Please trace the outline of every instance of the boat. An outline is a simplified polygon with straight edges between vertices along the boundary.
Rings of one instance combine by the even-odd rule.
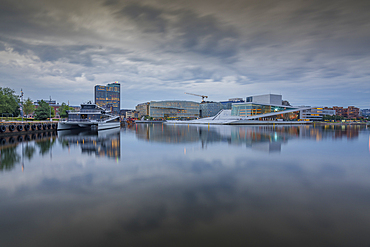
[[[90,102],[85,104],[81,104],[81,107],[79,111],[68,111],[68,119],[58,122],[58,130],[82,129],[80,128],[95,130],[101,130],[115,128],[120,128],[120,117],[112,115],[110,110],[105,109],[95,104]]]

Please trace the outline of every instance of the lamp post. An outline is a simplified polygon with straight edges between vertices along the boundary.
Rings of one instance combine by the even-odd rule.
[[[52,121],[51,116],[51,106],[52,108],[51,103],[51,96],[49,96],[50,98],[49,104],[50,108],[49,107],[50,113],[50,123]]]
[[[23,111],[23,92],[21,88],[20,102],[20,110],[22,117],[22,123],[23,121],[23,114],[24,116]]]

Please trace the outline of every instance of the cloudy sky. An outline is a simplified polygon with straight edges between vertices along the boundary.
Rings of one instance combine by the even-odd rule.
[[[9,87],[19,92],[23,89],[25,96],[34,100],[52,98],[61,103],[66,102],[75,105],[94,99],[94,86],[98,84],[104,85],[116,81],[121,82],[121,108],[132,108],[139,103],[154,100],[182,100],[201,101],[200,97],[184,94],[184,92],[207,95],[209,100],[219,101],[231,98],[270,93],[280,94],[293,105],[356,106],[362,108],[370,108],[370,1],[350,0],[346,1],[336,0],[203,0],[53,0],[0,0],[0,87]]]

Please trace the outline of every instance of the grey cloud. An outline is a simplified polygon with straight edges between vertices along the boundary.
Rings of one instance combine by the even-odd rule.
[[[36,37],[40,39],[44,38],[45,35],[56,34],[62,30],[60,29],[65,29],[66,23],[61,24],[60,22],[55,21],[52,17],[48,16],[48,11],[45,10],[42,5],[39,1],[33,1],[32,3],[28,1],[13,1],[1,0],[0,3],[1,6],[0,11],[0,34],[8,36],[14,36],[18,37],[31,36]],[[62,31],[65,32],[66,30]]]
[[[136,3],[130,3],[122,8],[120,11],[116,12],[116,16],[120,18],[127,18],[137,25],[143,32],[162,34],[163,42],[175,47],[180,44],[184,50],[188,50],[209,56],[213,56],[225,58],[230,58],[236,55],[239,35],[236,29],[229,25],[224,25],[213,15],[202,16],[190,10],[185,9],[175,10],[169,10]],[[167,38],[166,34],[170,32],[174,33],[174,38]]]
[[[125,17],[131,19],[140,28],[145,32],[158,32],[162,33],[166,31],[166,28],[168,24],[166,20],[162,16],[163,11],[157,8],[152,7],[147,5],[140,5],[136,3],[131,3],[122,8],[119,12],[116,13],[116,16],[121,17]]]
[[[247,1],[231,0],[227,4],[217,1],[142,1],[99,0],[93,4],[89,1],[67,1],[60,5],[56,2],[44,0],[26,1],[14,1],[0,0],[0,50],[10,55],[4,57],[1,73],[4,85],[11,82],[11,78],[33,77],[35,81],[48,76],[59,81],[64,79],[73,81],[83,74],[86,80],[103,82],[122,79],[132,88],[143,87],[154,88],[153,83],[159,88],[151,98],[165,97],[167,88],[180,88],[194,83],[195,87],[209,79],[219,83],[226,77],[234,78],[236,84],[251,85],[256,89],[260,83],[268,84],[272,91],[277,88],[283,95],[289,83],[299,83],[302,91],[308,88],[314,83],[323,82],[321,88],[336,80],[344,89],[353,83],[357,84],[345,94],[354,95],[361,86],[362,96],[355,99],[366,99],[364,92],[369,91],[368,80],[369,75],[370,37],[368,30],[370,1],[321,1],[317,0],[302,2],[288,0],[268,1]],[[6,47],[12,48],[14,52],[24,56],[24,61],[11,59],[13,55],[10,50],[4,51]],[[40,58],[31,66],[40,66],[32,70],[25,61],[35,56]],[[341,104],[344,97],[338,95],[336,104]],[[126,102],[135,102],[129,95]],[[17,69],[13,66],[19,61]],[[214,94],[220,94],[215,88]],[[102,15],[94,16],[97,12]]]
[[[22,55],[24,55],[30,52],[34,53],[35,55],[39,57],[41,61],[45,62],[49,61],[53,62],[62,59],[67,59],[71,63],[83,64],[83,65],[88,67],[92,66],[91,52],[85,52],[90,49],[95,47],[88,45],[69,45],[63,46],[43,45],[45,44],[37,45],[29,44],[25,42],[17,40],[13,40],[7,39],[7,45],[13,49],[16,52]]]
[[[116,5],[119,3],[119,0],[106,0],[105,2],[104,0],[103,6],[107,6]]]
[[[5,50],[6,46],[5,48],[5,43],[0,41],[0,51],[1,51]]]
[[[180,18],[176,25],[176,26],[180,31],[179,39],[185,48],[202,53],[206,55],[210,55],[222,57],[231,57],[236,55],[239,35],[233,27],[229,26],[223,26],[215,17],[210,15],[206,16],[199,16],[192,12],[188,11],[180,13]]]
[[[88,79],[90,81],[94,81],[95,80],[95,76],[92,74],[87,74],[85,75],[86,79]]]

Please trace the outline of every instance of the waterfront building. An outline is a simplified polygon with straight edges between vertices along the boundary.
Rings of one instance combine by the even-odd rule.
[[[358,118],[360,115],[360,109],[356,107],[352,106],[348,106],[348,108],[338,107],[339,106],[335,106],[332,108],[331,109],[335,110],[336,114],[336,115],[351,119]]]
[[[250,119],[270,121],[278,120],[279,121],[313,121],[322,120],[324,115],[334,115],[336,110],[325,109],[321,107],[300,106],[300,107],[291,106],[289,102],[285,100],[282,100],[282,95],[272,94],[266,94],[264,95],[250,96],[246,98],[246,103],[236,103],[232,105],[231,116],[236,116],[241,117],[246,119]]]
[[[220,102],[223,106],[223,109],[232,109],[232,104],[235,103],[241,103],[246,102],[242,99],[244,98],[234,98],[230,99],[228,101],[224,101]]]
[[[120,112],[120,116],[125,118],[126,116],[126,112],[133,111],[130,109],[121,109]]]
[[[298,120],[300,111],[301,108],[281,105],[265,104],[250,102],[243,103],[237,103],[232,105],[231,116],[236,116],[247,119],[254,119],[267,121],[280,120],[291,121]],[[310,109],[308,107],[301,109]]]
[[[149,116],[149,110],[150,102],[145,102],[147,103],[142,103],[137,105],[135,108],[138,113],[139,117],[140,118],[144,116]]]
[[[365,117],[369,117],[370,115],[370,109],[362,109],[361,111],[361,115]]]
[[[326,109],[323,107],[315,107],[313,108],[312,108],[300,111],[300,118],[301,120],[320,121],[324,118],[322,117],[328,115],[331,116],[335,115],[335,110]]]
[[[113,114],[117,114],[117,116],[120,112],[120,84],[116,82],[115,83],[107,84],[107,86],[97,85],[95,87],[95,91],[94,89],[95,95],[95,104],[104,108],[109,109],[111,110]]]
[[[351,119],[358,118],[360,114],[360,109],[356,107],[352,106],[349,106],[347,109],[347,118]]]
[[[277,105],[283,105],[282,95],[270,94],[266,94],[262,95],[259,95],[246,97],[246,102],[251,102],[260,104]]]
[[[134,110],[130,111],[127,111],[126,113],[126,117],[127,119],[130,118],[138,119],[139,117],[139,112],[138,112]]]
[[[200,104],[196,102],[188,101],[151,101],[149,107],[149,115],[155,119],[166,119],[170,118],[183,119],[194,119],[200,117]]]
[[[200,117],[205,118],[203,117],[208,117],[215,116],[219,111],[223,109],[223,104],[222,104],[218,102],[202,102],[200,105]]]
[[[328,109],[332,109],[335,110],[337,116],[344,116],[345,112],[344,108],[343,107],[333,106],[334,107]]]

